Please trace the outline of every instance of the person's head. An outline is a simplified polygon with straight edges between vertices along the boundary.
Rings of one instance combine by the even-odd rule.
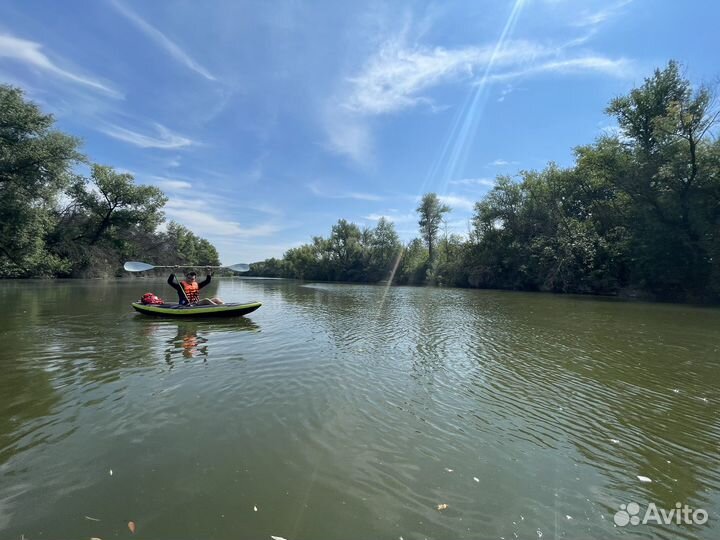
[[[189,271],[185,273],[186,280],[189,282],[191,282],[195,281],[197,276],[196,272],[192,271]]]

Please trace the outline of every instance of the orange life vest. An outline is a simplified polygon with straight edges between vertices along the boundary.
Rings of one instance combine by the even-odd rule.
[[[181,280],[180,284],[190,304],[197,303],[199,300],[199,286],[196,281],[189,283]]]

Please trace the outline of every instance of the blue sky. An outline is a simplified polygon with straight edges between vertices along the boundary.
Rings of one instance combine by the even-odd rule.
[[[392,219],[404,240],[415,236],[417,196],[435,190],[454,209],[448,220],[452,230],[465,233],[474,202],[490,189],[496,175],[543,167],[549,161],[570,165],[573,146],[589,142],[614,125],[602,112],[609,99],[627,91],[672,57],[684,63],[694,82],[713,82],[720,74],[717,59],[720,4],[711,0],[688,2],[649,0],[555,0],[404,2],[191,1],[67,0],[19,0],[0,3],[0,81],[22,87],[30,98],[55,115],[60,128],[82,138],[90,159],[134,174],[138,182],[160,186],[169,197],[166,216],[186,225],[217,245],[224,263],[249,262],[276,255],[327,231],[339,217],[370,226],[382,215]]]

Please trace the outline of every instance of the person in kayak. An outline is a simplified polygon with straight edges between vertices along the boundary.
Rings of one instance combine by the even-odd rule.
[[[179,302],[182,305],[217,305],[225,303],[221,299],[216,297],[212,298],[206,298],[200,299],[199,290],[211,283],[212,271],[208,268],[206,278],[201,282],[197,282],[197,274],[193,271],[186,272],[185,276],[185,280],[178,282],[174,273],[170,274],[167,283],[178,292]]]

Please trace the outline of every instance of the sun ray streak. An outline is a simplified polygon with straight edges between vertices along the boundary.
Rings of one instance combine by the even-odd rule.
[[[386,297],[392,284],[395,275],[403,256],[405,249],[401,249],[398,253],[383,292],[379,305],[376,316],[377,316],[381,313],[384,306]]]
[[[477,131],[487,98],[489,77],[497,60],[514,29],[525,2],[525,0],[516,0],[511,12],[500,36],[494,48],[492,55],[485,68],[484,72],[471,101],[463,117],[463,121],[458,133],[454,135],[455,142],[452,151],[445,168],[445,173],[441,181],[441,193],[447,186],[447,182],[458,175],[467,160],[467,155],[471,141]]]
[[[496,63],[512,34],[526,0],[516,0],[500,35],[494,47],[490,58],[485,67],[483,74],[474,91],[469,94],[453,121],[452,126],[443,146],[442,150],[430,169],[421,187],[421,192],[425,192],[433,185],[436,192],[445,193],[449,181],[458,177],[463,171],[472,141],[477,131],[487,99],[489,86]],[[443,170],[442,176],[438,179],[439,171]]]

